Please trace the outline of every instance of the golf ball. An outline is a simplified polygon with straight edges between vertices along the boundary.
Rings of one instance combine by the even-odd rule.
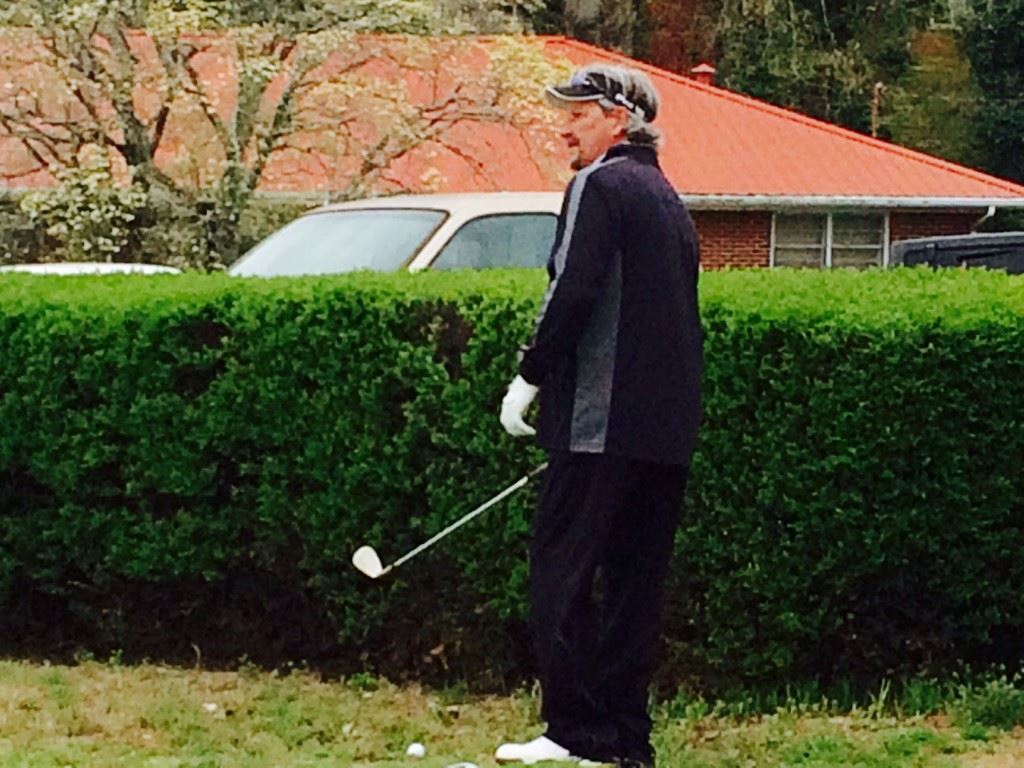
[[[425,756],[426,752],[425,746],[421,743],[417,742],[413,742],[408,747],[406,751],[406,755],[412,757],[421,758]]]

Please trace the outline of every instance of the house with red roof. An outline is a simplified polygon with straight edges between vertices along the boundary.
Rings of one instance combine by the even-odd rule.
[[[369,155],[382,145],[381,107],[369,96],[386,90],[409,108],[384,117],[391,122],[409,119],[409,109],[430,117],[429,128],[417,141],[377,160],[369,193],[562,189],[568,177],[568,152],[559,140],[556,117],[545,117],[541,88],[525,93],[505,92],[495,78],[495,61],[507,68],[522,64],[522,42],[560,70],[599,61],[636,67],[649,74],[663,103],[656,123],[664,135],[660,164],[693,213],[705,267],[837,266],[889,266],[892,242],[914,237],[968,233],[999,208],[1024,208],[1024,186],[861,134],[715,86],[711,67],[698,68],[690,77],[668,72],[619,54],[560,36],[519,37],[515,46],[502,38],[417,38],[365,35],[357,36],[306,76],[315,83],[297,103],[298,109],[321,110],[323,119],[297,131],[271,156],[262,173],[260,191],[267,194],[338,195],[363,178]],[[0,185],[15,190],[54,184],[52,170],[35,163],[14,137],[0,132]],[[213,39],[194,65],[209,85],[213,107],[228,114],[232,106],[232,73],[236,71],[230,52]],[[209,128],[171,116],[157,158],[172,175],[184,156],[215,144]],[[358,97],[349,85],[336,97],[318,86],[347,79],[378,84]],[[136,88],[136,111],[154,110],[154,92]]]
[[[889,265],[890,245],[899,240],[932,235],[966,234],[998,208],[1024,208],[1024,186],[762,102],[711,84],[707,67],[688,78],[565,38],[550,38],[547,47],[580,65],[596,59],[636,67],[647,72],[661,94],[662,108],[656,122],[665,136],[661,157],[663,169],[692,210],[702,245],[702,260],[705,266],[838,266]]]

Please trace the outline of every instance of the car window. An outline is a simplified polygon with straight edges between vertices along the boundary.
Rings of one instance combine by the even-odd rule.
[[[358,270],[395,271],[408,261],[442,222],[446,215],[443,211],[422,209],[382,209],[330,211],[302,216],[259,243],[229,269],[231,275],[267,277],[342,273]]]
[[[552,214],[521,214],[491,215],[474,219],[463,225],[452,237],[431,266],[440,270],[501,268],[506,267],[542,267],[546,265],[554,241],[556,226],[556,217]]]

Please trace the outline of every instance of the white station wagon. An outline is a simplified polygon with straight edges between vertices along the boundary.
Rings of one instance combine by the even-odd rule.
[[[264,277],[331,274],[362,270],[380,271],[477,269],[545,266],[554,240],[556,221],[563,195],[556,192],[486,192],[476,193],[404,195],[361,200],[323,206],[300,216],[253,247],[227,270],[231,275]]]

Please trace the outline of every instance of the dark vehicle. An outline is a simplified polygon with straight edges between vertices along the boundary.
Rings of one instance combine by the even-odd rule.
[[[1003,270],[1011,274],[1024,274],[1024,231],[921,238],[893,243],[891,254],[891,264],[906,266],[927,265],[934,268],[943,267],[978,267]]]

